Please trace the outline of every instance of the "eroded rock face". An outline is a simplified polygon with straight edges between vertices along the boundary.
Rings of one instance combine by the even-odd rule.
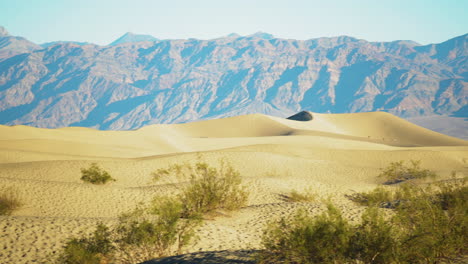
[[[377,111],[386,111],[404,117],[437,114],[443,114],[467,117],[468,91],[467,34],[442,43],[422,46],[410,41],[401,41],[378,43],[347,37],[323,38],[301,41],[274,38],[263,33],[244,37],[235,35],[211,40],[160,40],[122,43],[111,46],[79,45],[72,43],[61,43],[44,48],[32,46],[0,59],[0,124],[22,124],[42,127],[83,126],[104,129],[134,129],[148,124],[181,122],[251,113],[261,113],[285,117],[303,110],[326,113]],[[14,49],[11,43],[4,47],[0,45],[0,52]],[[12,36],[0,36],[0,43],[7,40]]]

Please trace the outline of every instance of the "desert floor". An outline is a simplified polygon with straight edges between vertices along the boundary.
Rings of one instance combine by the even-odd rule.
[[[382,181],[377,176],[382,168],[395,161],[406,160],[421,160],[422,167],[433,170],[442,177],[448,177],[454,170],[459,177],[468,176],[468,142],[433,132],[386,113],[334,114],[312,114],[314,120],[303,122],[256,114],[175,125],[153,125],[132,131],[101,131],[85,128],[42,129],[23,126],[0,126],[0,191],[13,187],[20,191],[24,206],[9,216],[0,216],[0,263],[48,263],[61,249],[66,238],[90,232],[98,221],[113,224],[119,215],[132,209],[140,202],[149,202],[155,195],[173,193],[179,184],[172,179],[163,179],[157,183],[152,181],[151,172],[172,164],[202,160],[214,166],[224,159],[240,172],[250,193],[248,205],[240,210],[206,220],[198,230],[199,241],[188,249],[189,253],[204,251],[206,263],[226,262],[230,259],[242,260],[252,250],[261,248],[261,237],[265,224],[274,219],[293,213],[299,208],[304,208],[315,214],[325,209],[322,199],[331,199],[349,219],[357,221],[364,209],[345,198],[345,194],[372,189]],[[80,169],[89,167],[95,161],[118,181],[101,186],[82,183]],[[290,203],[283,198],[292,190],[303,191],[309,189],[317,196],[316,202],[307,203]],[[172,258],[173,263],[183,262],[180,258]]]

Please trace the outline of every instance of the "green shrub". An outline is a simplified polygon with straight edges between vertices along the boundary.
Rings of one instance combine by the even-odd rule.
[[[124,254],[123,258],[128,262],[134,263],[175,254],[180,254],[184,248],[191,242],[195,235],[195,229],[201,222],[200,218],[194,217],[182,219],[183,207],[180,201],[173,198],[161,197],[156,197],[149,208],[138,208],[130,213],[121,216],[116,230],[119,249]]]
[[[82,168],[81,171],[82,174],[81,179],[82,181],[87,182],[94,184],[104,184],[110,181],[115,181],[115,179],[111,177],[109,173],[106,171],[100,168],[96,163],[92,163],[90,167],[88,169]]]
[[[270,224],[264,232],[262,243],[266,250],[259,255],[259,263],[334,263],[337,261],[343,261],[349,249],[349,242],[353,235],[351,225],[344,219],[339,211],[329,204],[327,212],[314,218],[301,211],[295,215],[290,222],[283,218],[278,222]]]
[[[444,210],[452,211],[454,210],[463,209],[468,210],[468,186],[466,186],[467,178],[457,179],[454,176],[451,180],[442,182],[436,184],[439,190],[436,194],[436,198],[435,199],[440,205]]]
[[[181,191],[179,197],[183,206],[183,216],[186,217],[212,212],[219,209],[227,210],[229,211],[238,209],[246,204],[248,197],[248,193],[242,185],[242,179],[238,171],[228,164],[222,162],[219,170],[218,168],[210,167],[207,163],[199,162],[193,166],[188,164],[182,165],[173,165],[165,169],[161,169],[153,173],[153,179],[157,180],[166,177],[174,176],[180,179],[188,179],[189,183]]]
[[[421,195],[421,192],[430,191],[431,185],[427,191],[409,182],[397,186],[396,188],[386,187],[382,187],[380,186],[369,192],[355,193],[351,195],[346,195],[347,198],[359,204],[369,206],[377,206],[385,208],[395,208],[407,202],[416,196]],[[385,179],[384,185],[390,185],[400,183],[413,179],[420,179],[430,177],[435,178],[436,174],[426,169],[420,169],[420,161],[410,160],[411,166],[406,166],[403,161],[389,163],[391,164],[382,170],[382,172],[377,176]]]
[[[290,202],[312,202],[316,199],[316,195],[315,195],[310,191],[308,190],[302,193],[299,192],[295,190],[293,190],[287,195],[286,196],[286,200]]]
[[[389,208],[393,209],[403,205],[409,201],[416,196],[422,195],[426,191],[431,189],[431,186],[427,186],[427,190],[422,189],[422,188],[415,185],[409,184],[401,184],[394,188],[392,187],[386,187],[378,186],[373,190],[368,192],[356,193],[349,195],[344,195],[349,199],[361,205],[370,206],[375,206],[383,208]]]
[[[149,207],[145,207],[139,206],[134,210],[119,217],[119,221],[116,227],[111,230],[106,226],[102,224],[98,224],[95,231],[91,236],[79,238],[72,238],[67,241],[64,248],[64,252],[60,256],[60,263],[73,264],[83,263],[88,264],[96,264],[111,263],[112,260],[119,259],[119,263],[137,263],[156,258],[176,254],[180,254],[184,248],[192,242],[195,236],[195,228],[201,223],[201,219],[194,217],[181,219],[183,208],[181,203],[174,198],[162,197],[156,197]]]
[[[77,238],[73,238],[66,242],[62,256],[60,258],[61,261],[66,264],[99,264],[108,263],[110,255],[114,249],[110,236],[111,235],[108,227],[101,223],[99,223],[96,228],[96,229],[92,235],[88,237]]]
[[[265,249],[259,256],[259,263],[299,263],[303,264],[314,263],[354,263],[358,261],[365,263],[393,263],[397,261],[396,252],[399,243],[391,223],[385,220],[384,216],[375,208],[369,208],[362,216],[361,224],[353,226],[342,216],[341,212],[329,204],[327,212],[316,217],[307,216],[304,212],[300,212],[294,216],[292,220],[288,221],[284,218],[278,222],[270,224],[265,230],[262,242]]]
[[[392,162],[389,166],[381,170],[381,172],[378,177],[382,177],[385,181],[384,184],[394,184],[413,179],[420,179],[430,177],[435,177],[435,173],[429,170],[420,168],[420,161],[412,160],[410,162],[410,166],[406,166],[403,161],[396,162]]]
[[[380,213],[378,209],[374,207],[370,207],[363,213],[361,223],[353,228],[353,234],[348,247],[348,251],[346,257],[349,259],[358,260],[364,263],[382,263],[382,264],[395,262],[397,259],[396,253],[399,246],[399,242],[396,232],[393,227],[391,222],[386,220],[384,216]]]
[[[15,210],[22,206],[20,195],[17,189],[9,188],[0,193],[0,215],[9,215]]]
[[[464,181],[450,181],[437,184],[438,189],[435,188],[422,190],[418,195],[413,196],[411,200],[404,206],[398,207],[392,222],[402,230],[401,237],[402,245],[400,251],[401,258],[408,263],[437,263],[443,260],[448,262],[455,257],[461,254],[467,254],[468,238],[468,207],[467,205],[468,189]]]
[[[290,221],[283,219],[277,223],[270,224],[264,233],[263,242],[265,250],[260,256],[260,263],[353,263],[357,261],[365,263],[450,263],[461,256],[468,254],[468,190],[465,179],[461,180],[454,180],[421,187],[409,184],[401,185],[391,191],[380,187],[376,192],[370,192],[373,196],[366,200],[366,204],[375,205],[381,201],[396,199],[401,202],[391,210],[393,214],[386,217],[382,214],[382,210],[372,206],[366,209],[360,224],[351,226],[336,209],[329,210],[326,214],[313,218],[302,213],[297,215]]]
[[[384,202],[394,201],[394,191],[387,188],[381,187],[380,186],[369,192],[354,193],[350,195],[345,195],[347,198],[361,205],[370,206],[377,206]]]

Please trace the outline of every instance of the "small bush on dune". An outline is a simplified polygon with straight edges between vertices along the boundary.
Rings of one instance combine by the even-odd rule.
[[[342,260],[345,254],[348,249],[348,245],[352,235],[351,227],[336,208],[330,205],[327,212],[317,217],[310,217],[306,213],[301,211],[295,215],[291,221],[289,221],[283,218],[278,222],[270,224],[264,232],[262,243],[267,250],[261,254],[259,263],[332,263],[337,260]]]
[[[109,258],[111,254],[114,249],[110,236],[111,236],[109,228],[101,223],[99,223],[96,228],[96,229],[92,235],[88,237],[77,238],[73,238],[66,242],[62,256],[60,258],[63,263],[68,264],[98,264],[109,263]]]
[[[100,168],[96,163],[92,163],[90,167],[88,169],[82,168],[81,171],[82,174],[81,179],[82,181],[87,182],[94,184],[104,184],[110,181],[115,181],[115,179],[111,177],[109,173],[106,171]]]
[[[427,189],[412,197],[405,205],[397,208],[393,223],[402,230],[401,237],[402,244],[400,252],[403,259],[409,263],[437,263],[443,261],[450,262],[451,259],[461,254],[467,254],[468,236],[468,190],[465,180],[459,181],[456,180],[437,184],[431,189]]]
[[[246,204],[248,197],[248,193],[242,185],[242,179],[238,171],[228,164],[222,162],[219,169],[210,166],[206,163],[202,162],[198,162],[193,166],[188,164],[182,165],[175,165],[171,166],[166,169],[161,169],[152,174],[155,180],[170,176],[171,175],[183,180],[188,178],[189,184],[183,187],[179,196],[183,206],[183,213],[184,217],[208,213],[220,209],[229,211],[238,209]]]
[[[121,252],[124,252],[124,259],[132,263],[175,254],[180,254],[185,247],[192,241],[195,235],[195,229],[201,222],[201,218],[195,217],[182,219],[183,207],[181,203],[174,198],[162,197],[156,197],[150,207],[145,209],[139,208],[130,213],[120,216],[120,223],[116,230],[118,238],[117,243]]]
[[[411,182],[404,182],[413,179],[420,179],[429,177],[433,178],[437,177],[435,173],[429,170],[420,168],[420,161],[410,160],[411,165],[409,166],[404,165],[404,161],[394,162],[382,170],[382,172],[377,176],[385,179],[384,185],[390,185],[400,183],[399,185],[388,187],[380,186],[371,191],[367,192],[355,193],[351,195],[346,195],[347,198],[359,204],[369,206],[377,206],[385,208],[395,208],[403,204],[417,196],[420,196],[432,192],[432,186],[429,184],[426,189],[420,187]]]
[[[355,193],[350,195],[346,195],[347,198],[361,205],[370,206],[375,206],[383,208],[390,208],[394,209],[404,204],[416,196],[422,195],[426,191],[423,189],[415,185],[409,184],[402,184],[395,188],[391,187],[384,187],[380,186],[369,192]],[[430,189],[430,186],[427,188]]]
[[[92,235],[79,238],[72,238],[66,242],[63,253],[60,257],[60,263],[73,264],[83,263],[87,264],[120,263],[137,263],[156,258],[176,254],[180,254],[184,248],[192,242],[195,236],[195,228],[201,223],[201,219],[196,217],[181,219],[183,207],[180,202],[173,198],[163,197],[156,197],[149,207],[139,207],[128,213],[121,215],[117,226],[111,230],[106,226],[102,224],[98,224],[95,231]]]
[[[347,197],[360,204],[369,206],[362,216],[361,223],[357,225],[350,225],[337,210],[329,207],[328,212],[315,218],[302,214],[297,215],[290,221],[284,219],[267,227],[263,238],[264,252],[260,254],[260,263],[397,263],[401,264],[412,263],[451,263],[461,256],[468,254],[468,187],[465,179],[456,179],[419,186],[413,183],[402,184],[392,187],[379,187],[372,191],[365,193],[358,193]],[[432,172],[420,169],[417,163],[413,163],[413,170],[422,171],[421,177],[434,176]],[[390,214],[383,214],[384,210],[376,207],[391,208]],[[399,165],[392,165],[389,171],[399,171]]]
[[[307,191],[301,193],[295,190],[293,190],[287,195],[286,196],[286,200],[290,202],[312,202],[316,199],[316,195],[314,195],[311,191],[307,190]]]
[[[363,215],[362,223],[357,226],[351,225],[334,206],[329,205],[326,212],[316,217],[311,217],[300,211],[290,222],[283,218],[278,222],[270,224],[264,232],[263,243],[265,251],[259,254],[259,263],[299,263],[303,264],[314,263],[348,263],[357,260],[367,263],[390,263],[394,258],[394,251],[397,242],[391,229],[391,225],[386,222],[381,214],[375,210],[370,210]]]
[[[377,206],[379,205],[383,202],[393,201],[395,194],[394,196],[394,191],[387,188],[382,187],[378,187],[373,190],[368,192],[354,193],[350,195],[346,195],[347,198],[361,205],[370,206]]]
[[[423,169],[420,167],[421,161],[411,160],[410,162],[410,166],[406,166],[403,161],[396,162],[392,162],[389,166],[381,170],[381,172],[378,177],[384,178],[385,181],[384,184],[394,184],[413,179],[421,179],[431,177],[435,177],[435,173],[427,169]]]
[[[148,207],[139,206],[134,210],[121,216],[117,225],[112,231],[112,239],[107,232],[107,227],[98,226],[93,238],[71,238],[66,244],[62,258],[71,263],[104,263],[108,260],[117,256],[123,263],[136,263],[160,257],[181,253],[183,249],[195,239],[195,230],[202,220],[201,215],[218,209],[229,210],[238,209],[246,203],[248,194],[241,185],[241,178],[238,172],[223,162],[220,169],[214,168],[205,163],[199,162],[195,166],[185,165],[173,165],[166,169],[161,169],[153,173],[154,180],[158,180],[164,177],[173,175],[181,179],[189,180],[187,184],[182,187],[180,194],[173,197],[156,197]],[[95,183],[105,183],[110,176],[99,168],[96,164],[92,164],[91,169],[83,170],[83,180]],[[96,247],[97,241],[104,241],[104,246]]]
[[[5,190],[0,193],[0,215],[9,215],[15,210],[22,206],[22,204],[19,192],[15,189],[11,188]]]
[[[361,261],[364,263],[392,263],[397,259],[396,255],[399,244],[398,238],[396,232],[393,227],[391,222],[387,221],[381,212],[376,207],[370,207],[363,213],[361,223],[358,225],[353,227],[353,235],[348,246],[347,258]]]
[[[436,200],[444,210],[450,210],[448,211],[456,210],[464,208],[464,209],[468,210],[468,193],[467,178],[460,179],[456,179],[454,174],[452,179],[448,181],[441,182],[437,184],[438,190],[436,194]]]

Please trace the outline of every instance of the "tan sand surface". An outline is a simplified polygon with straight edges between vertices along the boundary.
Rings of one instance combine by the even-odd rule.
[[[220,252],[206,254],[211,260],[236,254],[244,256],[246,251],[260,248],[260,239],[264,225],[273,219],[290,214],[301,208],[317,214],[325,209],[321,199],[331,198],[350,220],[358,220],[363,209],[344,198],[344,194],[371,189],[382,181],[376,177],[381,168],[396,160],[421,160],[422,166],[435,171],[443,177],[448,177],[453,170],[461,177],[468,175],[468,141],[447,136],[428,130],[386,113],[334,114],[313,114],[313,121],[301,122],[257,114],[174,125],[153,125],[132,131],[101,131],[84,128],[42,129],[23,126],[0,126],[0,191],[12,187],[18,189],[25,205],[10,216],[0,216],[0,263],[46,263],[58,253],[66,238],[91,231],[96,222],[114,223],[118,215],[131,209],[141,202],[149,202],[154,195],[174,193],[179,183],[176,179],[162,179],[157,183],[151,181],[153,171],[175,163],[194,162],[201,159],[217,167],[222,158],[239,170],[250,193],[248,205],[239,211],[205,221],[198,231],[200,239],[187,252]],[[94,186],[80,181],[80,169],[88,166],[95,161],[118,181],[102,186]],[[284,196],[292,190],[302,191],[311,189],[319,199],[311,203],[292,203],[284,200]]]

